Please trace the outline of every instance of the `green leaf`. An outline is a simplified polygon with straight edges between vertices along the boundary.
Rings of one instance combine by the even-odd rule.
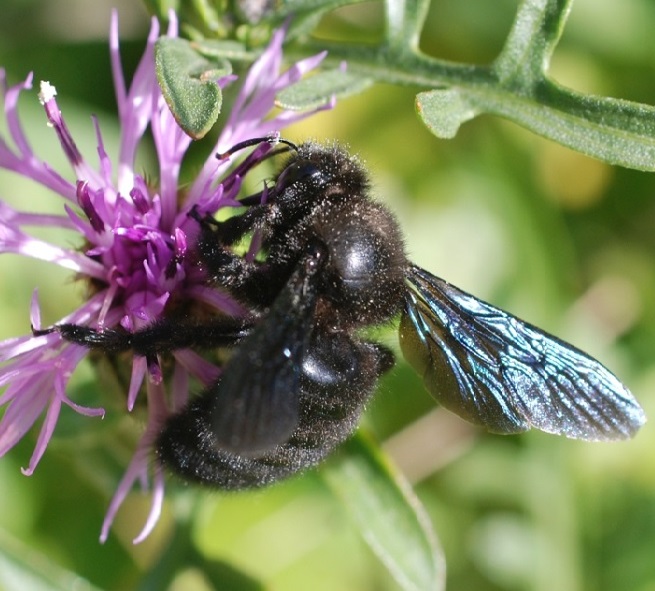
[[[276,105],[284,109],[297,110],[306,110],[319,107],[328,103],[332,96],[343,97],[360,92],[372,84],[371,79],[339,69],[328,70],[304,79],[282,90],[276,97]]]
[[[405,591],[439,591],[445,587],[445,564],[443,554],[434,534],[428,518],[410,486],[369,437],[362,434],[360,430],[344,447],[346,452],[322,470],[324,478],[337,497],[341,499],[364,538],[374,552]]]
[[[323,23],[325,14],[343,5],[360,3],[364,0],[288,0],[271,11],[268,0],[261,0],[261,19],[272,27],[287,15],[294,13],[286,41],[295,40],[298,53],[293,57],[301,58],[316,51],[329,49],[328,61],[336,65],[343,60],[348,60],[349,73],[344,75],[336,70],[313,77],[281,92],[278,98],[279,106],[291,109],[316,108],[326,103],[333,94],[340,97],[363,91],[372,81],[416,86],[425,90],[416,96],[417,112],[430,130],[441,138],[453,138],[461,124],[479,114],[488,113],[505,117],[540,135],[608,163],[655,172],[655,107],[612,98],[592,96],[568,90],[551,81],[548,72],[550,61],[564,30],[574,0],[520,0],[513,24],[500,53],[490,66],[444,61],[424,54],[419,48],[430,0],[384,0],[385,27],[383,37],[379,44],[318,41],[317,37],[310,41],[312,30]],[[213,114],[195,112],[201,106],[220,104],[220,99],[194,96],[187,98],[182,90],[198,80],[193,71],[177,72],[171,67],[170,78],[160,74],[160,82],[175,116],[193,137],[199,137],[213,122]],[[201,41],[200,46],[207,57],[252,60],[254,53],[237,44],[218,44],[211,50],[211,41]],[[227,27],[237,27],[232,36],[245,37],[257,28],[240,27],[226,22]]]
[[[415,102],[417,113],[424,123],[437,137],[449,139],[455,136],[461,124],[475,116],[476,112],[466,100],[462,93],[457,89],[448,89],[444,90],[436,90],[423,92],[418,94]]]
[[[224,40],[205,39],[191,42],[191,47],[204,56],[210,59],[225,59],[231,61],[252,61],[257,57],[257,53],[248,50],[244,43],[238,41]]]
[[[522,85],[541,79],[548,68],[552,54],[561,36],[573,0],[523,0],[520,5],[511,31],[500,54],[494,62],[494,70],[506,86],[512,77],[523,77]]]
[[[386,44],[390,47],[395,47],[400,53],[407,49],[418,50],[420,39],[420,34],[429,10],[430,0],[385,0],[385,9],[387,24],[387,35]]]
[[[421,52],[418,45],[427,9],[427,0],[385,0],[386,25],[384,38],[379,44],[315,41],[306,45],[305,53],[325,49],[329,52],[325,63],[338,63],[346,59],[350,73],[375,82],[415,86],[426,89],[415,97],[419,116],[432,132],[443,138],[452,138],[461,124],[479,114],[488,113],[504,117],[538,134],[573,149],[611,164],[655,172],[655,107],[614,98],[594,96],[566,89],[550,79],[547,72],[551,57],[562,35],[573,0],[521,0],[513,25],[502,50],[491,66],[451,62],[434,58]]]
[[[47,591],[64,591],[72,589],[84,589],[88,591],[100,591],[78,575],[61,567],[39,552],[24,545],[4,531],[0,529],[0,589],[14,590]]]
[[[193,48],[190,43],[183,39],[162,37],[156,42],[155,49],[156,73],[164,97],[176,120],[186,133],[195,139],[200,139],[208,132],[216,121],[221,109],[222,97],[220,89],[216,83],[217,79],[231,73],[231,64],[226,60],[210,60],[198,54]]]
[[[492,113],[509,119],[536,133],[580,152],[611,164],[649,171],[655,170],[655,108],[619,99],[586,95],[566,89],[545,79],[529,96],[523,96],[499,89],[460,89],[462,102],[467,104],[476,112]]]
[[[461,124],[481,113],[492,113],[510,120],[538,134],[585,154],[612,164],[645,170],[655,170],[655,108],[623,100],[581,94],[561,87],[549,81],[545,81],[525,97],[501,88],[494,89],[490,86],[474,88],[453,88],[445,90],[426,91],[417,95],[416,104],[417,112],[427,127],[439,138],[453,138]]]

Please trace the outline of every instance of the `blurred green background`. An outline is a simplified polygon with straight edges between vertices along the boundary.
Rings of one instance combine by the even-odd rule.
[[[606,166],[539,138],[505,121],[485,116],[463,126],[454,141],[437,140],[422,127],[413,112],[414,89],[377,86],[284,133],[293,140],[338,138],[367,160],[377,196],[397,213],[406,232],[408,250],[413,261],[460,287],[560,336],[602,360],[629,385],[649,415],[655,415],[655,196],[655,175]],[[384,381],[364,420],[415,486],[446,552],[449,590],[655,591],[655,429],[648,423],[632,442],[588,445],[536,432],[510,438],[485,434],[436,408],[413,372],[402,361]],[[392,590],[397,588],[315,472],[257,493],[222,495],[169,483],[164,517],[152,536],[139,547],[131,544],[147,512],[148,498],[135,491],[122,508],[108,542],[102,547],[97,540],[106,508],[143,425],[122,413],[123,402],[101,391],[88,366],[76,375],[76,400],[108,408],[106,420],[83,419],[64,409],[52,444],[32,478],[22,476],[37,438],[35,430],[0,462],[0,567],[5,581],[22,560],[61,579],[61,589],[129,589],[161,589],[153,575],[167,566],[160,553],[173,536],[189,536],[201,555],[223,574],[226,590]],[[124,63],[129,72],[140,57],[149,20],[138,3],[72,0],[3,0],[0,10],[0,61],[14,84],[30,71],[58,86],[60,106],[82,151],[93,161],[95,150],[90,114],[98,114],[109,147],[115,147],[117,131],[106,40],[111,6],[119,7]],[[576,0],[551,70],[555,79],[578,90],[655,104],[655,2],[651,0]],[[512,22],[516,0],[435,0],[421,44],[429,54],[457,61],[488,63],[497,54]],[[29,297],[38,286],[46,325],[75,308],[82,290],[68,273],[6,254],[0,262],[0,339],[25,334],[29,328]],[[33,92],[24,94],[20,107],[23,123],[39,154],[61,171],[68,170]],[[332,14],[320,26],[322,36],[369,35],[381,22],[380,6],[367,3]],[[60,203],[24,180],[0,170],[0,199],[41,210],[60,211]],[[200,569],[188,568],[169,589],[208,589]],[[193,148],[188,173],[210,149],[207,143]],[[7,591],[26,588],[19,572]],[[396,331],[388,330],[382,337],[396,347]],[[51,588],[35,580],[29,589]]]

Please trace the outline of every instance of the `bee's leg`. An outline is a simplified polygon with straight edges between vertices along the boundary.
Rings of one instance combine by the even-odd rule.
[[[201,264],[217,286],[239,291],[240,298],[250,302],[264,303],[258,296],[262,284],[267,285],[269,272],[262,263],[249,260],[234,252],[231,247],[240,240],[249,232],[255,230],[265,232],[271,209],[266,205],[256,205],[251,207],[243,214],[220,222],[209,216],[201,216],[195,209],[188,214],[199,222],[201,230],[198,240],[198,253]],[[270,303],[283,284],[278,282],[275,291],[267,290],[271,297],[264,297],[265,303]],[[259,283],[258,288],[252,287]]]
[[[246,318],[237,318],[226,316],[221,316],[202,322],[188,322],[178,319],[163,319],[132,333],[122,329],[110,329],[98,330],[87,326],[72,324],[62,324],[41,330],[32,330],[35,336],[57,332],[66,340],[89,348],[102,350],[108,353],[116,353],[129,350],[140,356],[151,356],[187,347],[202,348],[214,348],[233,345],[249,333],[253,320]]]
[[[199,244],[201,254],[203,254],[203,246],[209,247],[213,244],[219,244],[223,246],[230,246],[235,244],[243,238],[249,231],[265,226],[271,212],[271,206],[266,204],[260,204],[249,207],[243,214],[234,216],[220,222],[210,215],[203,215],[195,207],[191,209],[188,215],[199,223],[201,229]]]

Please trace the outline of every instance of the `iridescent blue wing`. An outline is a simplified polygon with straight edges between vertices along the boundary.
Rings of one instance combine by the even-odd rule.
[[[583,440],[612,440],[630,438],[645,421],[645,414],[633,396],[609,370],[580,350],[497,308],[483,302],[413,265],[408,271],[408,291],[400,331],[401,347],[406,358],[422,377],[427,388],[440,404],[469,421],[498,433],[518,433],[532,428]]]

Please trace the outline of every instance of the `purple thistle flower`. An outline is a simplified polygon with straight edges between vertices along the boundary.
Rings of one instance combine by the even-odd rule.
[[[277,93],[317,66],[326,54],[320,54],[297,63],[281,74],[283,30],[276,31],[268,48],[252,66],[217,143],[193,183],[181,193],[178,181],[181,163],[191,141],[175,121],[162,96],[155,76],[154,45],[160,32],[158,22],[153,19],[144,55],[127,90],[120,62],[117,15],[113,13],[110,34],[110,55],[121,126],[119,154],[114,163],[106,152],[98,122],[94,119],[99,165],[94,168],[79,151],[57,104],[55,87],[42,81],[39,96],[49,124],[57,135],[75,176],[74,182],[65,179],[35,155],[21,128],[16,109],[20,93],[33,87],[31,74],[23,83],[7,88],[4,71],[0,69],[0,83],[10,144],[0,135],[0,167],[29,178],[49,189],[63,201],[63,215],[46,215],[14,209],[0,199],[0,253],[13,253],[45,260],[74,271],[78,277],[89,280],[89,299],[58,323],[84,324],[99,329],[121,326],[128,331],[136,330],[162,317],[171,298],[197,303],[221,313],[238,314],[243,310],[228,294],[206,285],[205,276],[186,254],[194,248],[198,225],[186,215],[194,205],[201,213],[214,213],[224,206],[235,206],[241,183],[240,170],[214,156],[241,141],[270,134],[313,113],[283,111],[269,117]],[[5,388],[0,404],[7,407],[0,423],[0,456],[8,452],[45,412],[36,447],[24,474],[31,475],[47,448],[63,404],[88,417],[104,417],[104,409],[79,406],[65,393],[70,376],[89,350],[66,341],[55,332],[38,336],[31,335],[0,341],[0,386]],[[101,541],[105,541],[116,513],[135,482],[152,491],[151,510],[135,543],[143,540],[152,531],[161,511],[164,489],[163,469],[150,452],[164,420],[187,402],[189,380],[193,377],[206,386],[218,377],[219,369],[188,348],[172,353],[174,364],[170,383],[165,384],[159,364],[134,355],[126,407],[131,411],[145,381],[148,413],[147,425],[131,461],[115,493],[102,526]],[[152,186],[134,170],[136,148],[150,126],[159,163],[159,186]],[[25,227],[58,228],[81,236],[83,246],[78,250],[59,246],[33,237]],[[36,332],[42,326],[36,292],[31,300],[30,321]],[[167,36],[177,36],[177,23],[173,15]],[[221,87],[234,81],[233,76],[216,81]]]

